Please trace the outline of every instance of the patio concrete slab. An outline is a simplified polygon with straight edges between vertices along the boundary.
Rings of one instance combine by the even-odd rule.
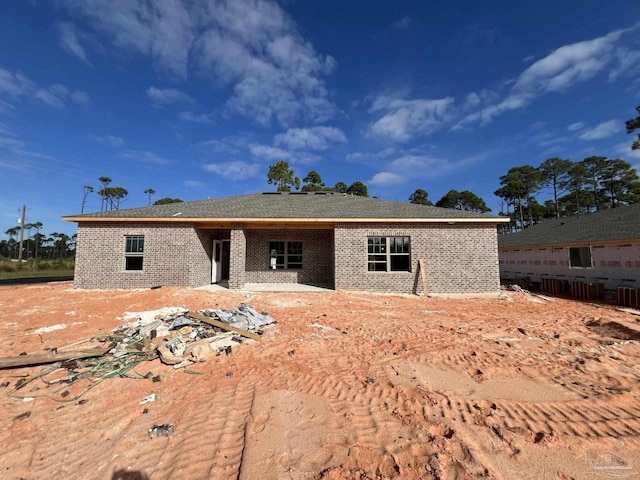
[[[334,289],[319,286],[294,283],[248,283],[239,291],[246,292],[298,292],[311,293],[315,292],[319,293],[324,292],[334,292]]]
[[[331,288],[313,285],[290,283],[246,283],[242,289],[238,290],[240,292],[290,292],[309,293],[334,292],[335,290]],[[223,283],[207,285],[195,288],[195,290],[204,290],[214,292],[228,290],[228,282],[223,282]]]

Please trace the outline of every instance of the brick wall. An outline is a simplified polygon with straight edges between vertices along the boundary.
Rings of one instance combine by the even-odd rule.
[[[210,283],[211,262],[210,258],[211,240],[209,233],[199,231],[191,224],[107,224],[79,223],[78,230],[75,273],[74,286],[81,289],[146,288],[157,285],[196,286]],[[145,241],[143,267],[143,271],[125,271],[125,235],[144,235]]]
[[[423,293],[418,263],[419,259],[424,259],[428,293],[439,294],[464,294],[497,293],[499,289],[497,234],[495,225],[402,224],[392,225],[340,223],[335,226],[335,289],[406,293]],[[411,272],[368,272],[367,240],[368,236],[409,236],[411,244]]]
[[[230,268],[229,289],[241,289],[245,282],[246,240],[245,232],[242,224],[235,224],[231,230],[230,235]]]
[[[332,230],[296,230],[249,230],[245,231],[247,246],[246,254],[245,277],[245,283],[293,283],[316,284],[333,286],[334,270],[333,266],[334,258],[333,248],[334,236]],[[274,270],[269,268],[270,253],[269,244],[270,240],[293,241],[301,241],[303,245],[303,268],[299,270]]]

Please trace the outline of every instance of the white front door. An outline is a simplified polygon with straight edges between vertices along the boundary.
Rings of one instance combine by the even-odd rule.
[[[222,240],[213,240],[212,259],[212,277],[211,282],[216,283],[220,282],[222,278]]]

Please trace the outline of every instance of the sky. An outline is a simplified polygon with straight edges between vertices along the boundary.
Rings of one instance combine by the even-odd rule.
[[[536,165],[553,156],[579,161],[594,154],[623,159],[640,169],[640,152],[629,149],[634,136],[626,133],[624,122],[638,115],[634,108],[640,104],[640,3],[636,0],[488,1],[471,0],[395,1],[153,0],[33,0],[1,3],[0,10],[0,234],[16,225],[23,204],[27,205],[27,222],[43,222],[43,232],[75,233],[77,224],[61,221],[62,216],[80,213],[85,184],[100,189],[98,177],[107,176],[130,192],[121,209],[148,205],[147,188],[157,191],[153,199],[175,196],[186,201],[275,190],[267,181],[268,165],[286,159],[301,179],[315,169],[327,185],[364,181],[371,196],[404,202],[418,188],[425,189],[434,203],[450,189],[469,190],[482,197],[495,214],[501,207],[493,193],[511,166]],[[100,211],[100,198],[91,194],[84,212]]]

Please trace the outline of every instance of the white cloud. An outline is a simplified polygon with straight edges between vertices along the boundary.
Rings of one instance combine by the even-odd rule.
[[[440,128],[451,118],[454,99],[450,97],[431,100],[425,99],[405,100],[397,99],[393,100],[387,97],[379,97],[373,101],[370,112],[385,110],[389,112],[369,126],[367,135],[383,137],[396,141],[405,142],[417,136],[428,135]]]
[[[91,65],[86,52],[80,41],[81,34],[77,28],[73,24],[67,23],[57,23],[55,26],[60,38],[60,46],[69,53],[75,56],[88,65]]]
[[[211,124],[213,120],[215,114],[198,114],[188,111],[184,111],[179,114],[179,118],[182,120],[191,122],[196,123],[207,124]]]
[[[91,104],[91,100],[89,94],[86,92],[77,90],[77,91],[72,92],[70,95],[70,99],[75,103],[79,105],[84,106]]]
[[[504,99],[468,115],[455,127],[461,127],[468,124],[477,124],[484,125],[492,122],[495,117],[503,113],[525,107],[540,95],[565,91],[575,84],[590,79],[608,67],[618,75],[635,65],[636,60],[626,55],[616,57],[615,52],[620,50],[617,45],[623,35],[639,28],[638,24],[632,28],[613,31],[606,35],[591,40],[574,43],[560,47],[545,57],[535,62],[521,73]]]
[[[218,152],[234,154],[239,154],[240,150],[234,145],[230,142],[217,140],[209,140],[200,144],[214,151]]]
[[[183,182],[184,186],[191,188],[202,188],[206,187],[206,183],[201,181],[195,180],[186,180]]]
[[[249,163],[241,161],[232,161],[230,162],[216,163],[208,164],[203,167],[206,171],[218,174],[224,178],[235,180],[242,180],[248,178],[256,177],[259,173],[261,169],[261,165],[257,163]]]
[[[388,172],[380,172],[374,175],[367,183],[371,185],[378,186],[384,186],[395,185],[403,183],[407,180],[406,177],[400,175],[392,172]]]
[[[317,54],[312,45],[299,34],[295,23],[275,0],[251,0],[215,1],[195,0],[190,2],[133,0],[119,3],[116,9],[111,3],[100,0],[60,0],[60,4],[81,20],[98,35],[118,49],[149,57],[159,72],[174,79],[186,80],[191,74],[210,79],[213,86],[230,86],[232,94],[226,103],[229,109],[252,118],[261,124],[268,124],[274,119],[286,126],[302,115],[314,122],[324,122],[335,114],[336,108],[329,98],[323,78],[337,67],[334,57]]]
[[[616,50],[617,67],[616,65],[609,74],[609,80],[614,81],[623,76],[633,76],[640,73],[640,51],[631,51],[621,47]]]
[[[171,161],[150,151],[128,150],[121,154],[122,157],[141,162],[146,163],[158,164],[161,165],[171,163]]]
[[[96,141],[101,144],[113,147],[119,147],[123,146],[125,142],[121,137],[117,136],[109,135],[104,136],[97,136]]]
[[[57,97],[46,90],[40,89],[35,94],[35,98],[46,104],[51,107],[58,108],[64,108],[64,103]]]
[[[567,130],[572,131],[576,131],[581,129],[586,125],[582,122],[576,122],[567,126]]]
[[[36,87],[35,83],[30,80],[30,79],[19,72],[13,72],[0,68],[0,93],[16,98],[26,95],[32,94]]]
[[[185,103],[189,104],[195,102],[193,98],[187,94],[179,90],[170,88],[163,89],[152,86],[146,90],[146,94],[155,105],[164,105],[178,103]]]
[[[392,28],[396,30],[401,30],[406,29],[411,25],[412,21],[411,17],[407,16],[403,16],[403,17],[396,20],[391,24]]]
[[[278,160],[284,160],[293,163],[308,165],[315,163],[320,160],[320,157],[309,152],[299,151],[292,152],[281,148],[268,145],[258,144],[251,144],[248,149],[254,157],[269,161]]]
[[[616,43],[627,30],[617,30],[606,35],[592,40],[580,42],[560,47],[549,55],[533,64],[521,74],[513,88],[514,92],[551,92],[563,90],[577,82],[587,80],[602,70],[610,60],[610,55]]]
[[[640,161],[640,149],[633,150],[631,147],[632,140],[628,142],[623,142],[618,144],[614,146],[614,151],[615,155],[627,161],[631,160]]]
[[[397,148],[389,147],[374,153],[369,152],[365,153],[361,152],[354,152],[346,155],[345,159],[349,162],[360,162],[364,160],[377,160],[385,158],[393,155],[397,153]]]
[[[330,142],[336,142],[345,143],[347,140],[343,131],[339,128],[323,126],[308,128],[294,128],[290,129],[285,133],[277,134],[274,139],[275,145],[286,145],[289,149],[296,150],[313,150],[318,151],[327,149]]]
[[[8,70],[0,68],[0,93],[11,98],[13,100],[18,100],[22,97],[31,98],[54,108],[64,108],[67,99],[79,104],[86,104],[90,103],[90,97],[86,92],[78,91],[70,92],[67,87],[61,84],[55,84],[47,88],[40,87],[34,82],[24,75],[19,72],[12,72]],[[5,105],[10,105],[3,101],[0,106]]]
[[[607,138],[621,131],[623,123],[617,120],[608,120],[610,121],[603,122],[590,129],[584,131],[583,133],[579,135],[579,138],[583,140],[596,140],[600,139]]]
[[[433,178],[453,174],[478,163],[486,158],[486,154],[480,154],[458,160],[449,160],[425,154],[406,152],[401,152],[401,156],[397,157],[386,166],[383,172],[374,177],[377,184],[385,184],[389,185],[395,182],[400,183],[401,179],[416,178]]]

